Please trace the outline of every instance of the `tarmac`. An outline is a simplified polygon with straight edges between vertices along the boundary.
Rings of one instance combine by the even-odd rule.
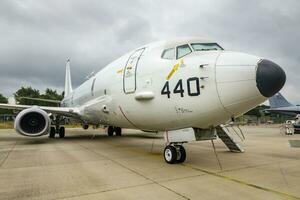
[[[184,145],[187,152],[187,159],[185,163],[172,165],[166,164],[162,155],[164,147],[164,141],[162,135],[130,130],[126,130],[122,137],[108,137],[102,129],[95,130],[67,129],[65,139],[50,139],[46,136],[38,138],[30,138],[18,135],[14,130],[0,130],[0,199],[112,199],[208,199],[273,199],[300,199],[300,135],[286,135],[281,132],[279,126],[244,126],[243,128],[246,139],[244,143],[246,153],[230,153],[221,140],[215,140],[216,154],[214,152],[211,141],[201,141]]]

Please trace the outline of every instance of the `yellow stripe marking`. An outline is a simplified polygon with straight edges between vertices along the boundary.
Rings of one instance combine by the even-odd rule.
[[[184,64],[184,62],[182,58],[179,62],[180,63],[175,64],[170,72],[166,78],[168,80],[172,77],[174,73],[178,70],[180,66]]]
[[[121,69],[117,71],[118,74],[123,73],[123,69]]]
[[[275,194],[292,200],[300,200],[300,197],[295,196],[291,194],[275,190],[261,186],[260,186],[235,178],[220,174],[219,173],[206,170],[202,169],[199,168],[189,164],[183,164],[183,165],[191,168],[195,170],[200,171],[213,176],[221,178],[225,180],[235,182],[240,184],[246,186],[258,189]]]

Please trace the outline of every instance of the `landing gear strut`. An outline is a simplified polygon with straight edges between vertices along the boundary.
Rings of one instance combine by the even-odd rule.
[[[186,159],[186,152],[183,146],[181,145],[173,144],[169,144],[171,145],[167,145],[164,150],[164,157],[165,161],[169,164],[179,163],[183,163]]]
[[[122,129],[119,127],[117,127],[109,126],[107,130],[108,137],[109,136],[113,136],[115,132],[116,137],[117,136],[121,136],[122,134]]]

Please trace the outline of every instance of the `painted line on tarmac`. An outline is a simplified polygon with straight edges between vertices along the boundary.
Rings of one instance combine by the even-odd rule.
[[[191,199],[185,196],[186,195],[181,194],[176,191],[175,191],[168,187],[163,185],[157,181],[153,180],[153,179],[146,176],[135,170],[130,168],[123,164],[107,156],[85,146],[77,142],[77,146],[78,145],[83,148],[99,156],[103,157],[112,162],[132,172],[137,175],[142,177],[149,181],[153,184],[155,184],[175,194],[184,199],[189,200]]]
[[[0,164],[0,169],[2,167],[8,158],[9,156],[16,146],[18,142],[15,142],[15,143],[8,152],[6,156]]]
[[[227,176],[214,172],[202,169],[199,168],[188,164],[181,164],[187,167],[189,167],[195,170],[203,172],[210,175],[224,179],[230,181],[241,184],[242,185],[258,189],[272,193],[278,195],[291,199],[296,200],[300,200],[300,197],[295,196],[287,193],[282,192],[268,188],[260,186],[250,183],[244,181],[231,177]]]
[[[59,199],[64,200],[83,197],[85,196],[96,195],[103,193],[118,191],[129,189],[133,188],[146,186],[150,185],[154,185],[154,183],[146,183],[144,184],[134,185],[122,187],[110,189],[94,192],[84,193],[76,195],[72,195],[64,197],[58,198],[57,199],[57,200]]]
[[[200,171],[206,174],[221,178],[225,180],[230,181],[241,184],[242,185],[258,189],[278,195],[286,198],[296,200],[300,200],[300,197],[295,196],[290,194],[278,191],[264,187],[253,184],[231,177],[220,174],[219,173],[206,170],[193,166],[189,164],[180,164],[182,165],[198,171]],[[104,155],[94,151],[81,144],[77,143],[77,144],[83,148],[107,159],[131,171],[140,176],[144,177],[144,178],[149,180],[153,183],[158,185],[180,196],[185,199],[189,199],[189,198],[165,186],[156,181],[155,181],[148,177],[124,165],[119,162],[108,157]],[[119,146],[114,143],[107,142],[105,143],[114,146]],[[181,178],[176,178],[179,179],[184,179],[189,177],[183,177]],[[132,151],[131,149],[132,148],[128,148],[129,151]],[[229,171],[234,171],[232,170],[226,170]],[[226,171],[221,171],[223,172],[227,171],[225,170]],[[133,152],[137,152],[135,151],[133,151]],[[195,175],[198,176],[200,175]]]

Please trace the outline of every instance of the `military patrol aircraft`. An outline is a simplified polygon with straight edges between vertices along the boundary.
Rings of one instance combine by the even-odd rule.
[[[276,94],[270,98],[269,99],[270,109],[266,109],[266,112],[270,112],[283,114],[285,115],[296,116],[300,114],[300,106],[297,106],[292,104],[284,98],[281,93],[278,93]]]
[[[72,89],[69,61],[66,66],[65,95],[60,107],[52,107],[0,104],[0,108],[20,110],[15,120],[15,130],[22,135],[33,137],[49,134],[51,138],[57,134],[61,137],[65,137],[65,129],[60,123],[62,117],[68,117],[80,120],[86,129],[89,125],[107,125],[107,136],[122,135],[122,128],[138,129],[149,132],[157,132],[161,131],[165,132],[166,147],[163,154],[166,162],[171,164],[184,162],[186,158],[186,153],[182,143],[216,138],[216,134],[222,139],[230,150],[235,151],[243,150],[226,136],[226,130],[222,124],[243,114],[275,94],[284,86],[286,78],[285,73],[275,62],[255,56],[243,53],[224,50],[219,44],[211,40],[200,38],[183,38],[147,44],[128,53],[114,61],[92,76],[75,90]]]

